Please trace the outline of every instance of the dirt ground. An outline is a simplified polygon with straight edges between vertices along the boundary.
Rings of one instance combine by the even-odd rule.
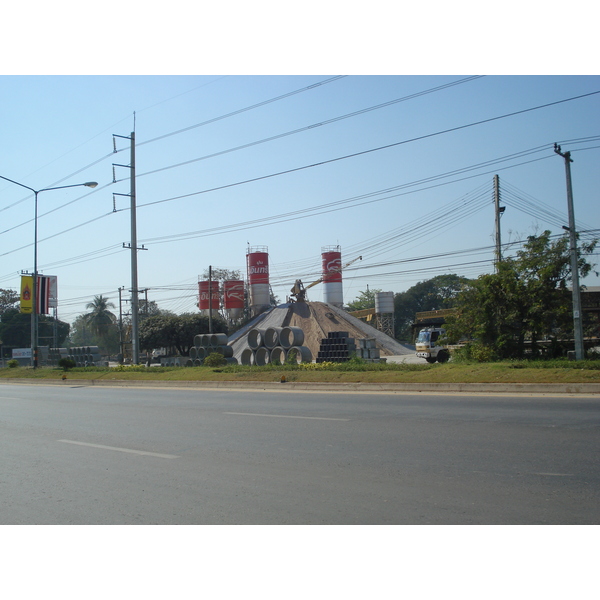
[[[329,332],[338,331],[348,332],[348,336],[357,340],[369,337],[366,333],[334,313],[327,304],[315,302],[309,303],[293,303],[288,309],[288,313],[284,319],[283,326],[299,327],[304,331],[305,339],[304,345],[310,349],[315,358],[319,350],[322,338],[327,338]],[[382,354],[387,354],[386,350],[381,348]]]

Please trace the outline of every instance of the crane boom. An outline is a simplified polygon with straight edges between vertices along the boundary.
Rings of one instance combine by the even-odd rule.
[[[305,287],[300,279],[296,280],[295,284],[291,289],[291,296],[296,298],[295,299],[291,298],[292,301],[301,302],[306,302],[306,294],[307,290],[322,282],[326,276],[340,272],[358,260],[362,260],[362,256],[359,256],[339,267],[330,271],[324,276],[306,286]]]

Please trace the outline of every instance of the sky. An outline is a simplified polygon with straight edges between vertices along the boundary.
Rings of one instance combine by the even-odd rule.
[[[315,24],[311,44],[298,45],[309,15],[298,16],[298,28],[288,27],[288,38],[261,23],[252,33],[242,28],[243,7],[231,21],[226,40],[208,30],[191,40],[186,34],[191,26],[178,21],[180,31],[169,29],[176,11],[165,18],[166,34],[158,38],[139,26],[137,44],[123,38],[111,54],[106,43],[100,47],[97,26],[86,35],[70,30],[71,46],[62,35],[50,35],[39,21],[35,34],[51,43],[35,54],[20,54],[0,75],[1,122],[0,175],[36,190],[96,180],[97,188],[78,187],[40,192],[38,210],[38,271],[58,277],[58,318],[71,323],[99,293],[118,305],[119,288],[128,300],[131,286],[130,138],[135,131],[136,197],[138,287],[161,308],[180,314],[197,310],[197,284],[209,267],[236,270],[244,277],[247,248],[268,248],[273,293],[284,303],[296,278],[308,284],[321,277],[321,250],[339,245],[344,263],[362,256],[342,273],[346,304],[368,288],[399,293],[426,279],[451,272],[471,278],[493,270],[495,234],[492,178],[499,176],[502,207],[501,230],[504,256],[513,255],[527,236],[549,229],[557,236],[568,223],[564,160],[553,151],[554,141],[571,154],[576,225],[584,240],[598,234],[597,193],[600,175],[600,78],[582,57],[586,36],[563,39],[578,59],[576,72],[569,74],[567,52],[521,53],[520,24],[512,23],[512,54],[489,43],[481,54],[473,50],[486,36],[477,29],[468,40],[458,34],[469,26],[459,21],[451,37],[436,18],[430,25],[430,36],[440,33],[440,44],[426,54],[424,40],[404,27],[398,43],[365,27],[365,35],[353,39],[342,27],[325,45],[320,22]],[[25,188],[0,179],[0,288],[18,289],[21,271],[33,271],[34,195]],[[343,17],[342,22],[356,32],[362,23],[359,14]],[[555,30],[565,17],[549,12],[544,23]],[[158,16],[135,14],[139,22],[157,28]],[[323,300],[322,284],[309,290],[308,300]],[[388,34],[393,26],[372,17]],[[111,19],[96,15],[105,31]],[[600,286],[595,274],[582,283]],[[132,5],[118,5],[128,15]],[[331,8],[324,20],[336,18]],[[216,10],[212,23],[225,12]],[[539,31],[539,43],[548,31]]]
[[[499,175],[501,204],[507,207],[501,219],[501,242],[517,242],[549,228],[556,235],[568,224],[564,160],[552,150],[555,141],[572,154],[573,195],[578,229],[598,236],[600,224],[597,211],[600,145],[600,76],[341,75],[35,76],[0,76],[3,110],[1,175],[35,189],[98,181],[96,189],[81,187],[41,192],[38,197],[38,271],[58,277],[60,319],[72,322],[98,293],[118,304],[118,288],[126,300],[131,286],[130,136],[135,131],[136,217],[139,286],[161,308],[179,313],[196,311],[197,282],[209,267],[245,272],[246,250],[259,246],[268,248],[273,292],[283,303],[297,277],[307,284],[321,277],[321,248],[340,245],[343,263],[362,256],[343,273],[345,303],[367,288],[400,293],[420,281],[449,272],[472,277],[493,270],[495,235],[493,177]],[[20,271],[33,270],[33,194],[12,183],[0,180],[0,287],[18,289]],[[321,301],[323,285],[310,290],[309,300]],[[519,244],[502,249],[506,255],[514,254]],[[599,285],[596,275],[583,283]]]

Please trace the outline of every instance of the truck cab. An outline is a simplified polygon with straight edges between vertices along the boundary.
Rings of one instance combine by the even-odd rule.
[[[417,356],[423,358],[429,363],[433,363],[437,362],[444,363],[448,361],[450,356],[446,347],[437,345],[438,340],[445,334],[445,330],[441,328],[432,327],[421,329],[416,340],[416,352]]]

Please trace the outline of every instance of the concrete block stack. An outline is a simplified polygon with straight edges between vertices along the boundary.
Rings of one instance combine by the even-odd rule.
[[[347,362],[353,355],[368,362],[381,362],[386,360],[380,357],[380,350],[377,346],[375,338],[365,338],[356,340],[350,337],[347,331],[336,331],[328,333],[328,338],[322,339],[319,352],[317,356],[316,362]]]
[[[354,338],[349,337],[349,333],[345,331],[332,331],[328,333],[328,337],[322,339],[316,361],[317,363],[326,362],[347,362],[351,356],[355,354],[356,348],[356,344]]]
[[[381,362],[380,349],[377,347],[375,338],[365,338],[357,340],[356,356],[368,362]]]

